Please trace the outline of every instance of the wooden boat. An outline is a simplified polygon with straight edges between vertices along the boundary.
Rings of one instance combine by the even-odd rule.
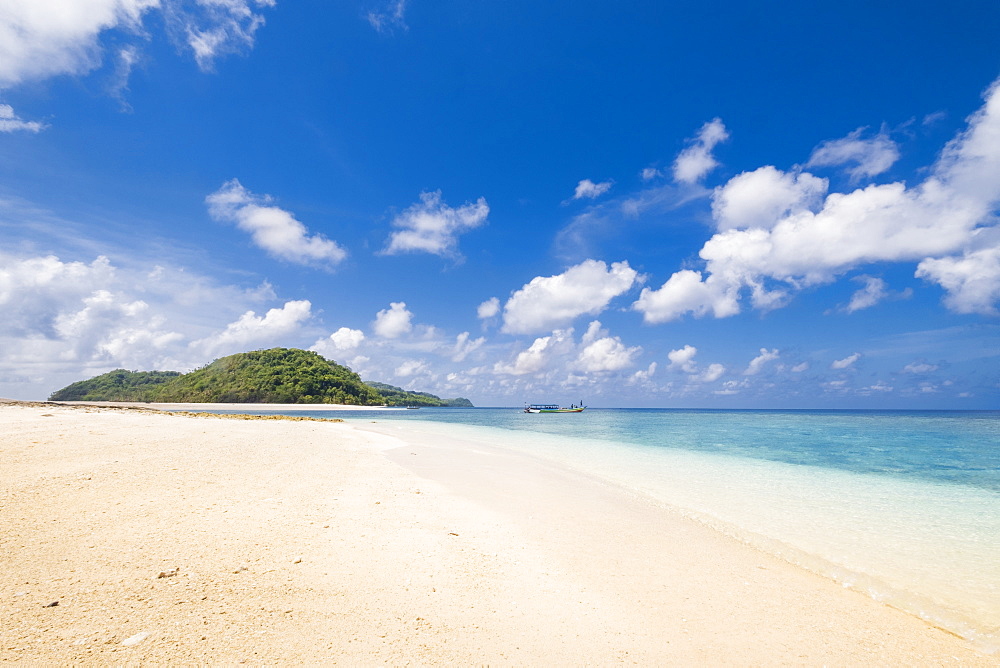
[[[582,404],[578,406],[574,405],[570,407],[561,407],[556,404],[534,404],[526,405],[524,411],[526,413],[575,413],[582,412],[585,408]]]

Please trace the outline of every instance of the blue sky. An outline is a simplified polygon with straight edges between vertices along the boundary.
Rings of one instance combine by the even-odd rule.
[[[311,348],[375,380],[489,405],[582,400],[593,406],[987,408],[1000,407],[1000,5],[994,2],[936,3],[536,2],[200,0],[0,0],[0,396],[37,400],[71,382],[117,368],[191,370],[223,355],[272,346]]]

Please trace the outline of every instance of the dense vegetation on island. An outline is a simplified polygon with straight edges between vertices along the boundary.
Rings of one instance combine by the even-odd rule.
[[[330,404],[412,406],[472,406],[471,402],[462,398],[446,400],[424,392],[411,392],[384,383],[366,383],[349,368],[328,360],[314,352],[296,349],[274,348],[232,355],[218,359],[203,368],[185,374],[169,371],[129,371],[120,369],[83,381],[77,382],[55,392],[49,397],[49,401],[121,401],[211,403],[257,403]]]
[[[423,392],[407,391],[401,388],[383,383],[369,381],[367,384],[379,392],[385,399],[385,404],[393,406],[439,406],[462,407],[474,407],[468,399],[462,398],[443,400],[435,395]]]
[[[140,372],[117,369],[102,375],[86,380],[75,382],[53,394],[49,400],[70,401],[148,401],[148,397],[155,388],[180,376],[178,371],[150,371]],[[113,395],[116,399],[106,399]]]

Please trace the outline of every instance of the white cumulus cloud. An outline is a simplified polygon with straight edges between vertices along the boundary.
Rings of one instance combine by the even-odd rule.
[[[683,348],[670,351],[667,356],[670,362],[669,369],[679,369],[687,373],[694,373],[698,370],[694,358],[697,353],[697,348],[686,344]]]
[[[500,299],[493,297],[481,303],[477,308],[477,315],[479,319],[487,319],[492,318],[498,315],[500,311]]]
[[[694,383],[710,383],[716,381],[725,373],[726,369],[724,365],[717,363],[710,364],[702,370],[695,360],[698,348],[686,344],[683,348],[672,350],[667,355],[670,362],[668,369],[688,373],[688,381]]]
[[[710,383],[716,381],[724,375],[726,369],[724,365],[717,363],[712,363],[700,373],[692,377],[693,380],[704,383]]]
[[[604,310],[612,299],[628,291],[639,278],[637,272],[625,262],[614,263],[609,267],[602,261],[588,259],[558,275],[546,277],[536,277],[513,294],[504,306],[503,331],[510,333],[530,333],[548,330],[568,324],[577,317],[584,314],[595,315]]]
[[[969,251],[959,257],[930,258],[923,260],[918,266],[915,276],[939,283],[947,292],[944,302],[952,310],[958,313],[974,313],[997,314],[996,304],[1000,299],[1000,245],[995,247]]]
[[[341,327],[329,336],[330,341],[339,349],[344,350],[348,350],[358,347],[365,339],[365,334],[360,330],[353,329],[346,327]]]
[[[237,179],[232,179],[205,200],[211,216],[218,221],[234,222],[238,228],[250,234],[254,244],[275,257],[298,264],[311,265],[334,265],[346,258],[346,252],[334,241],[328,239],[321,234],[309,235],[306,226],[285,210],[271,205],[272,199],[269,195],[258,196],[244,188]]]
[[[143,23],[149,12],[160,11],[171,37],[191,50],[200,68],[208,70],[217,57],[252,47],[255,33],[265,21],[257,9],[274,6],[273,0],[74,0],[5,0],[0,7],[0,88],[62,74],[81,75],[99,67],[103,60],[105,48],[101,41],[101,34],[110,29],[118,29],[132,34],[137,44],[147,36]]]
[[[675,273],[659,290],[644,289],[634,307],[643,313],[646,322],[664,322],[687,313],[724,317],[738,313],[741,294],[748,289],[753,306],[767,310],[785,305],[793,290],[829,282],[858,265],[880,262],[921,261],[919,276],[941,283],[949,293],[945,303],[954,310],[985,311],[995,308],[994,270],[997,242],[971,249],[995,223],[994,212],[1000,200],[1000,83],[994,83],[986,94],[986,105],[969,119],[968,128],[946,146],[927,179],[912,188],[903,183],[872,185],[846,193],[829,193],[818,210],[784,205],[778,221],[758,227],[731,227],[734,218],[727,211],[720,223],[725,227],[704,244],[699,254],[705,264],[705,274],[687,269]],[[773,193],[757,193],[757,199],[787,203],[788,177],[774,169]],[[989,277],[985,282],[973,282],[973,267],[984,269]],[[793,183],[801,184],[806,175],[798,174]]]
[[[573,349],[574,343],[572,339],[573,329],[567,330],[555,330],[548,336],[536,338],[529,348],[519,353],[511,364],[497,363],[494,367],[495,372],[501,374],[519,376],[542,373],[547,367],[555,366],[562,356]]]
[[[780,355],[777,349],[768,350],[762,347],[758,356],[751,360],[747,368],[743,373],[745,375],[755,375],[761,372],[766,364],[771,361],[778,359]]]
[[[819,178],[807,173],[795,174],[784,173],[771,166],[765,166],[751,172],[745,172],[733,178],[723,186],[716,188],[713,194],[712,209],[718,230],[759,228],[770,229],[787,215],[810,209],[821,203],[828,186],[826,179]]]
[[[719,164],[711,153],[716,145],[728,139],[729,135],[721,119],[717,118],[704,124],[691,144],[678,155],[673,166],[674,179],[679,182],[692,184],[698,181]]]
[[[406,360],[394,369],[395,376],[402,378],[410,378],[419,374],[429,371],[427,364],[422,360],[414,360]]]
[[[391,254],[410,252],[424,252],[446,257],[457,257],[458,235],[482,225],[486,222],[489,212],[489,207],[485,199],[481,197],[474,203],[467,203],[457,208],[450,207],[441,200],[441,191],[420,193],[420,202],[414,204],[393,219],[392,226],[400,229],[392,233],[384,253]]]
[[[612,337],[602,329],[600,321],[592,321],[582,340],[583,347],[577,358],[577,365],[580,370],[587,372],[618,371],[633,366],[635,359],[643,352],[641,347],[626,347],[618,336]]]
[[[192,342],[191,347],[206,354],[217,356],[241,352],[255,346],[277,345],[285,338],[298,331],[311,316],[311,303],[307,300],[288,301],[280,308],[272,308],[263,316],[259,316],[253,311],[247,311],[237,320],[227,325],[223,331],[205,338]]]
[[[411,320],[413,315],[406,307],[406,302],[391,302],[390,308],[379,311],[373,324],[373,329],[378,336],[389,339],[397,338],[412,331]]]
[[[363,331],[345,327],[341,327],[327,337],[317,340],[309,349],[329,358],[339,358],[343,355],[358,348],[366,339]]]
[[[682,270],[673,274],[659,289],[643,288],[637,301],[633,304],[633,308],[643,313],[644,320],[648,323],[660,323],[670,321],[690,312],[697,316],[702,316],[710,313],[719,318],[739,313],[738,298],[738,288],[715,276],[709,276],[704,280],[701,272],[690,270]]]

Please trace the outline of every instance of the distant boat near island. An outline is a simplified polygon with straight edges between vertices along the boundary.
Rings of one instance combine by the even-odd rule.
[[[524,413],[577,413],[585,410],[582,400],[579,406],[575,405],[568,407],[561,407],[557,404],[530,404],[525,406]]]

